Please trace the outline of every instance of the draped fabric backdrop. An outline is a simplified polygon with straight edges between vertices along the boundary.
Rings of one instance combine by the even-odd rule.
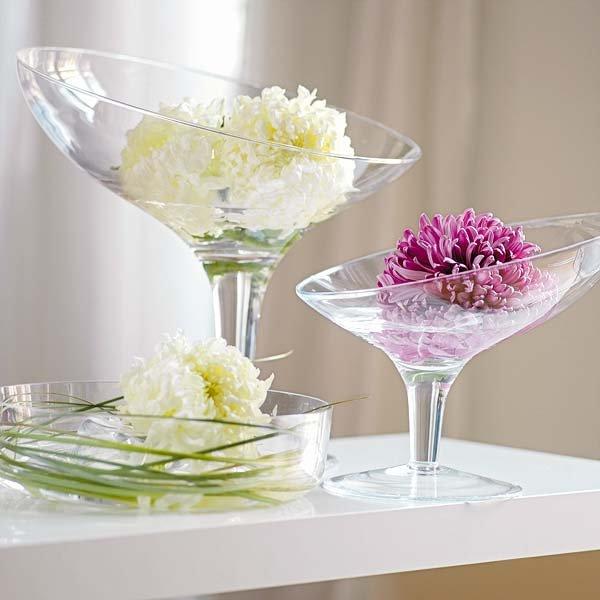
[[[306,275],[349,258],[392,246],[406,225],[415,225],[420,211],[492,210],[507,221],[600,209],[597,167],[600,150],[600,3],[584,1],[536,0],[394,0],[307,2],[264,0],[252,4],[246,42],[246,70],[260,80],[311,84],[333,102],[378,119],[418,140],[425,157],[407,174],[378,195],[312,231],[292,251],[276,273],[265,303],[260,342],[265,350],[294,347],[294,357],[277,368],[278,386],[314,393],[333,400],[367,391],[371,399],[338,409],[333,430],[337,436],[407,430],[406,396],[392,363],[381,353],[316,315],[294,298],[293,285]],[[534,332],[517,337],[473,359],[458,379],[448,401],[444,435],[600,459],[600,380],[593,376],[599,356],[596,341],[600,332],[597,289],[564,314]],[[479,567],[337,582],[268,593],[240,594],[240,598],[268,600],[313,597],[342,600],[443,597],[447,599],[562,598],[567,594],[589,598],[600,557],[593,553],[572,561],[555,559]],[[360,553],[361,540],[354,540]]]
[[[192,337],[206,335],[210,328],[208,286],[201,270],[176,237],[78,172],[50,146],[22,103],[13,75],[13,49],[30,44],[76,45],[148,56],[224,72],[268,84],[313,86],[333,103],[376,118],[418,140],[425,156],[408,174],[371,199],[307,233],[283,261],[268,292],[259,333],[260,355],[294,348],[294,356],[275,366],[277,387],[311,393],[334,401],[365,391],[371,399],[338,409],[333,433],[344,435],[408,430],[405,394],[392,364],[381,353],[322,319],[295,298],[294,285],[308,274],[350,258],[391,246],[406,226],[415,224],[420,212],[460,210],[468,206],[493,211],[506,220],[599,210],[597,165],[600,152],[600,3],[589,0],[319,0],[122,1],[54,0],[50,2],[7,1],[2,6],[0,73],[4,82],[1,95],[0,202],[0,374],[3,381],[115,376],[134,353],[147,353],[162,333],[182,326]],[[448,436],[600,458],[600,380],[593,376],[598,360],[598,294],[595,290],[556,320],[474,358],[458,379],[448,404],[445,432]],[[568,593],[591,598],[590,571],[598,566],[598,555],[593,555],[393,576],[233,595],[237,600],[312,598],[342,600],[442,597],[448,599],[523,597],[514,592],[531,590],[530,598],[562,598]],[[402,459],[390,448],[390,460]]]
[[[157,222],[103,188],[61,156],[34,121],[22,98],[15,75],[15,50],[28,45],[57,45],[87,47],[152,57],[199,66],[214,52],[215,42],[225,49],[211,62],[214,68],[234,72],[241,57],[242,32],[244,4],[232,3],[216,6],[193,2],[147,2],[67,0],[4,0],[0,6],[1,57],[0,133],[3,142],[0,151],[0,333],[0,382],[86,378],[97,379],[117,377],[135,355],[149,353],[163,333],[183,328],[189,336],[200,337],[210,333],[211,314],[209,288],[204,271],[181,241]],[[212,9],[217,13],[216,24],[205,18]]]

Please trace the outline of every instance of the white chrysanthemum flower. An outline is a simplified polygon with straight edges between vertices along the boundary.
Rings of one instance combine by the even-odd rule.
[[[146,360],[141,359],[120,379],[124,399],[120,408],[123,414],[222,420],[253,424],[267,424],[271,418],[260,411],[273,378],[259,380],[259,370],[236,348],[219,338],[193,344],[180,335],[167,339],[157,347],[156,355]],[[172,419],[142,419],[131,416],[135,430],[146,435],[146,442],[149,446],[184,452],[197,452],[221,443],[253,437],[257,433],[241,426],[189,422]]]
[[[127,197],[135,203],[140,203],[145,210],[183,235],[219,234],[222,212],[216,207],[219,191],[227,185],[219,174],[218,161],[215,157],[215,146],[222,140],[220,135],[154,117],[144,116],[138,125],[127,133],[127,144],[122,152],[122,163],[120,169],[121,185]],[[159,112],[166,116],[214,128],[222,127],[224,119],[224,100],[215,100],[207,105],[193,104],[189,99],[177,106],[161,105]]]
[[[330,216],[337,206],[346,201],[346,194],[353,190],[354,162],[348,159],[333,158],[313,153],[332,153],[349,156],[354,154],[349,137],[345,135],[346,125],[345,114],[326,106],[325,100],[316,100],[316,90],[311,92],[299,85],[297,97],[288,99],[283,88],[273,87],[264,89],[260,97],[240,96],[234,100],[231,117],[226,121],[225,130],[249,138],[290,145],[300,150],[291,150],[267,144],[258,144],[232,138],[225,139],[222,148],[222,168],[230,183],[229,203],[237,208],[246,209],[228,217],[230,221],[249,229],[269,229],[287,231],[305,228]],[[299,149],[306,149],[313,152],[305,153]]]
[[[241,137],[294,146],[296,150],[211,133],[152,117],[144,117],[138,125],[128,133],[120,169],[123,192],[133,201],[142,203],[145,210],[184,236],[219,236],[224,229],[243,228],[253,231],[273,230],[281,232],[282,237],[327,218],[347,199],[346,195],[353,190],[354,162],[350,159],[332,158],[328,152],[351,157],[354,153],[349,136],[345,136],[346,124],[345,114],[326,106],[325,100],[316,100],[316,90],[311,93],[300,85],[297,97],[288,99],[280,87],[265,88],[259,97],[238,96],[233,102],[231,116],[224,115],[224,100],[216,100],[207,105],[193,104],[189,100],[178,106],[160,106],[161,114],[223,130]]]

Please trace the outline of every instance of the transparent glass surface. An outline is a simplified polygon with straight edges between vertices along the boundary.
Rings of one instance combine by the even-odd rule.
[[[518,493],[519,486],[442,467],[438,459],[445,402],[452,384],[468,360],[480,352],[516,334],[525,332],[545,322],[572,304],[595,284],[600,276],[600,212],[522,222],[527,241],[538,243],[543,252],[532,258],[442,277],[377,288],[376,277],[384,269],[384,259],[391,251],[381,252],[336,266],[308,278],[296,286],[299,297],[326,318],[385,352],[396,366],[407,387],[409,407],[410,454],[408,464],[362,473],[336,476],[325,481],[325,488],[337,494],[371,498],[426,501],[475,500]],[[495,282],[510,286],[503,294],[486,293],[482,288]],[[516,282],[528,281],[520,290]],[[485,299],[474,307],[476,297]]]
[[[156,417],[129,418],[114,410],[106,410],[106,401],[121,395],[119,384],[114,382],[57,382],[0,386],[0,479],[24,494],[60,501],[90,502],[98,506],[138,508],[156,510],[222,510],[271,506],[300,497],[319,484],[325,470],[332,409],[323,401],[313,397],[278,391],[269,391],[261,410],[271,418],[263,425],[246,425],[238,423],[165,418],[160,420],[160,427],[185,428],[186,438],[194,440],[185,456],[180,456],[181,448],[160,446],[160,451],[173,452],[175,457],[133,451],[139,446],[150,447],[148,423],[156,423]]]
[[[308,131],[281,137],[274,127],[248,127],[250,118],[241,117],[243,128],[232,131],[227,120],[237,96],[259,97],[262,89],[229,78],[143,59],[79,49],[59,48],[27,48],[17,54],[17,72],[25,98],[38,123],[62,153],[111,190],[161,221],[189,245],[204,265],[213,286],[216,332],[253,358],[256,325],[265,288],[276,264],[304,230],[330,217],[400,176],[422,156],[414,141],[370,119],[345,111],[347,140],[328,148],[327,132],[318,127]],[[235,133],[250,130],[252,135]]]

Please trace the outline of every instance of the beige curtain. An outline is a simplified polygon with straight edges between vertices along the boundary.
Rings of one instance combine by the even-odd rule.
[[[337,398],[369,391],[371,400],[337,411],[336,434],[369,433],[406,429],[404,394],[392,366],[382,354],[317,316],[295,298],[294,286],[301,278],[326,266],[392,245],[404,227],[415,223],[421,211],[459,210],[468,206],[492,210],[506,220],[600,209],[595,166],[599,150],[600,73],[594,65],[600,54],[600,5],[594,2],[459,0],[446,1],[336,0],[325,3],[264,0],[250,5],[247,50],[248,71],[255,79],[313,85],[334,102],[379,119],[414,137],[424,148],[424,158],[414,169],[381,193],[308,233],[283,262],[267,295],[260,335],[263,354],[293,345],[295,356],[276,368],[278,385]],[[539,330],[512,340],[474,359],[458,381],[448,406],[447,435],[591,456],[600,455],[600,444],[594,432],[599,420],[588,418],[597,408],[600,384],[589,376],[597,356],[592,347],[600,327],[594,308],[598,295],[592,293],[570,311]],[[542,411],[548,426],[533,425]],[[577,397],[577,404],[563,400]]]
[[[493,211],[506,220],[600,209],[597,191],[597,163],[600,152],[600,3],[576,0],[331,0],[327,1],[260,0],[249,4],[245,70],[257,81],[312,85],[331,101],[376,118],[414,137],[423,146],[424,158],[412,171],[375,197],[308,233],[281,265],[268,292],[260,332],[261,352],[267,354],[293,346],[295,354],[276,368],[277,386],[316,394],[334,400],[367,391],[371,399],[336,411],[334,432],[337,436],[408,430],[404,392],[392,365],[383,354],[317,316],[294,297],[294,285],[303,277],[329,265],[392,245],[406,225],[414,225],[420,211],[456,211],[468,206]],[[563,315],[533,333],[509,341],[471,361],[456,384],[448,404],[445,433],[449,436],[600,458],[600,380],[592,375],[597,368],[600,325],[597,290]],[[564,588],[545,586],[544,595],[516,595],[511,589],[513,575],[531,591],[532,578],[559,573],[548,562],[525,561],[526,567],[481,567],[459,570],[459,576],[430,573],[373,578],[242,594],[239,599],[283,600],[308,597],[331,600],[425,598],[435,591],[444,598],[564,597]],[[567,560],[557,582],[583,576]]]
[[[29,45],[59,45],[91,48],[149,57],[236,74],[242,50],[245,2],[236,2],[219,5],[182,0],[173,3],[156,0],[0,0],[0,140],[0,367],[0,382],[11,382],[117,378],[135,356],[150,353],[163,333],[183,328],[190,337],[210,336],[212,327],[210,290],[207,279],[189,249],[166,228],[99,185],[61,155],[33,119],[20,93],[15,72],[15,51]],[[213,12],[213,23],[205,17]]]

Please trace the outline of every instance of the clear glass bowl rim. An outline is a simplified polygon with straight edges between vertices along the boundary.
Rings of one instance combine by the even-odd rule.
[[[26,55],[31,52],[50,52],[55,51],[89,55],[142,64],[175,71],[179,70],[198,74],[255,88],[258,92],[265,88],[238,79],[194,68],[171,63],[117,53],[73,47],[51,46],[32,46],[19,49],[16,53],[18,65],[51,83],[67,89],[91,96],[108,103],[152,117],[252,143],[271,146],[285,150],[327,158],[342,159],[374,164],[405,165],[412,165],[422,157],[422,151],[414,140],[375,120],[345,109],[331,105],[330,107],[348,114],[385,131],[391,136],[401,141],[411,148],[403,158],[394,158],[359,156],[323,152],[301,148],[288,144],[250,138],[183,120],[161,114],[155,111],[138,106],[61,81],[42,72],[28,64],[25,60]]]
[[[422,285],[424,281],[432,281],[427,279],[390,285],[387,286],[336,291],[311,291],[302,289],[317,278],[326,276],[352,264],[391,253],[395,249],[387,249],[374,252],[364,256],[349,260],[321,271],[306,278],[297,284],[296,289],[297,295],[302,298],[336,298],[365,297],[383,292],[409,288],[409,286],[417,286]],[[600,235],[538,254],[533,257],[514,260],[503,264],[465,271],[455,274],[443,275],[435,278],[436,282],[476,273],[480,273],[506,266],[535,261],[547,257],[594,243],[600,240]],[[529,227],[538,227],[557,223],[563,221],[586,218],[600,218],[600,212],[590,212],[542,218],[510,223],[511,226],[521,226],[525,229]]]
[[[120,385],[119,381],[108,379],[97,380],[89,379],[81,380],[63,380],[17,383],[1,384],[0,388],[4,388],[22,386],[64,385],[75,384],[81,384]],[[266,394],[280,394],[297,398],[305,398],[323,406],[323,410],[332,410],[333,406],[331,406],[324,400],[315,396],[294,392],[290,392],[282,390],[275,390],[269,389]],[[287,413],[281,416],[289,416],[302,415],[307,413],[301,412],[296,413]],[[147,415],[150,417],[153,415]]]

